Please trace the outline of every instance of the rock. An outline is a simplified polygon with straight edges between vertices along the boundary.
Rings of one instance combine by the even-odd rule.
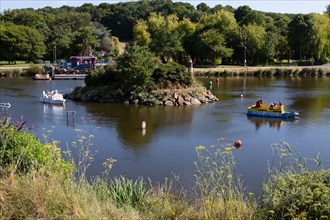
[[[201,101],[198,99],[194,97],[191,99],[191,104],[194,105],[195,105],[198,104],[196,105],[201,104]]]
[[[173,106],[174,105],[173,101],[169,100],[168,100],[164,102],[164,105],[167,106]]]
[[[176,100],[176,102],[180,105],[184,105],[185,99],[181,96],[179,96]]]

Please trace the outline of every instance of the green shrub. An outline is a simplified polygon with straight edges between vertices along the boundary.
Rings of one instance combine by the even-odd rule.
[[[56,169],[67,174],[71,174],[73,170],[71,164],[64,161],[61,157],[60,149],[56,147],[54,143],[42,144],[35,136],[35,135],[27,131],[24,127],[26,122],[25,121],[15,122],[10,122],[6,118],[6,120],[0,122],[0,166],[3,170],[19,172],[27,172],[32,169],[49,168],[54,170]],[[8,170],[13,169],[15,170]]]
[[[289,171],[285,174],[273,176],[264,185],[264,194],[262,198],[262,203],[264,210],[264,215],[270,218],[281,219],[292,219],[296,218],[301,219],[330,219],[330,202],[329,198],[330,192],[330,170],[318,170],[320,171],[306,172],[300,174],[296,174]]]
[[[174,62],[169,62],[167,63],[158,65],[158,68],[155,69],[152,75],[152,77],[155,83],[161,88],[169,88],[173,86],[174,85],[179,85],[188,86],[192,85],[193,82],[191,77],[184,66]]]
[[[297,154],[286,142],[279,145],[275,145],[274,151],[277,155],[272,162],[272,166],[270,169],[270,176],[263,186],[263,194],[260,203],[260,215],[261,219],[330,219],[330,202],[329,198],[330,192],[330,170],[324,170],[308,171],[307,167],[311,166],[310,162],[316,162],[316,163],[320,169],[320,160],[318,159],[309,160],[305,158],[301,158]]]

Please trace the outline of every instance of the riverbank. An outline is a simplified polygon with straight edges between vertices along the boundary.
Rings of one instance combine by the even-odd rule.
[[[330,75],[330,64],[324,64],[326,65],[310,66],[246,66],[248,67],[240,66],[220,66],[204,67],[200,67],[194,68],[194,74],[197,76],[207,75],[208,76],[303,76],[326,75]]]

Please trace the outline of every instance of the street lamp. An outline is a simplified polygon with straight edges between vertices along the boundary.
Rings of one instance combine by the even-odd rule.
[[[56,43],[54,43],[53,50],[53,64],[57,63],[56,62]]]
[[[247,65],[246,56],[246,49],[247,49],[245,45],[244,46],[244,65],[245,69]]]

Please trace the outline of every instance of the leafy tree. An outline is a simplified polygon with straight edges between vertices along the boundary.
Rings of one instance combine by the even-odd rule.
[[[326,10],[325,13],[327,13],[330,18],[330,4],[326,6]]]
[[[4,24],[0,24],[0,43],[1,47],[0,58],[2,60],[6,60],[15,62],[16,60],[20,59],[28,61],[40,59],[44,55],[45,51],[45,45],[43,41],[42,35],[35,29],[28,27],[14,24],[10,23],[6,23]]]
[[[210,29],[206,31],[202,33],[201,32],[200,38],[203,46],[206,53],[204,53],[206,59],[209,58],[210,62],[214,64],[220,64],[222,60],[222,58],[230,57],[233,53],[233,49],[229,48],[226,47],[226,43],[224,35],[219,33],[216,29]]]
[[[330,20],[328,15],[312,14],[313,21],[312,38],[313,42],[312,50],[313,58],[317,61],[321,61],[325,62],[329,60],[330,60]]]
[[[243,17],[243,18],[239,23],[240,25],[244,25],[255,24],[259,26],[265,26],[266,22],[266,18],[264,14],[260,12],[254,10],[250,10],[247,15]]]
[[[174,59],[175,61],[177,54],[184,52],[183,49],[181,37],[178,31],[179,24],[178,19],[175,15],[170,15],[165,18],[159,14],[152,13],[148,20],[148,29],[151,35],[151,41],[150,48],[156,55],[160,56],[163,62],[167,62]]]
[[[92,33],[92,28],[90,27],[82,27],[80,28],[79,28],[74,37],[71,45],[70,46],[71,53],[69,54],[76,54],[88,56],[92,52],[92,48],[95,48],[96,44],[96,40]]]
[[[131,45],[133,46],[128,47],[126,51],[117,59],[117,68],[119,73],[120,79],[121,88],[126,95],[130,95],[133,91],[134,92],[138,93],[139,91],[146,90],[153,86],[153,82],[151,77],[155,68],[155,63],[152,54],[147,47],[142,47],[135,45]]]
[[[275,56],[275,48],[278,43],[279,35],[272,32],[266,32],[265,38],[264,49],[263,48],[265,58],[266,60],[266,65],[268,65],[268,61],[271,60],[273,60]]]
[[[254,64],[258,63],[262,54],[262,49],[264,48],[266,33],[263,27],[259,26],[255,24],[250,24],[252,25],[245,26],[243,27],[246,39],[246,45],[248,53],[247,60]]]
[[[277,45],[275,47],[275,58],[280,61],[287,59],[288,63],[290,61],[292,54],[291,49],[288,42],[287,36],[279,36]]]
[[[197,25],[196,32],[189,41],[191,46],[190,52],[193,57],[199,62],[217,63],[221,63],[221,59],[229,57],[233,54],[233,49],[229,48],[226,41],[229,41],[233,33],[237,30],[238,26],[235,20],[233,13],[224,10],[220,10],[213,14],[207,15],[203,15],[200,19]]]
[[[210,11],[210,7],[206,4],[205,3],[201,3],[197,5],[196,9],[202,12],[208,13]]]
[[[306,15],[300,14],[296,14],[292,20],[289,24],[288,29],[289,27],[288,36],[289,44],[294,53],[293,55],[296,60],[297,58],[301,60],[305,57],[306,57],[310,56],[312,44],[311,45],[312,40],[313,22],[312,17],[310,14]]]
[[[149,46],[151,42],[151,36],[147,29],[148,29],[148,27],[146,21],[139,19],[134,27],[133,31],[134,33],[134,41],[137,45],[142,46]]]
[[[245,5],[243,6],[241,6],[236,9],[234,13],[234,16],[238,24],[241,24],[242,21],[252,10],[249,6]]]

